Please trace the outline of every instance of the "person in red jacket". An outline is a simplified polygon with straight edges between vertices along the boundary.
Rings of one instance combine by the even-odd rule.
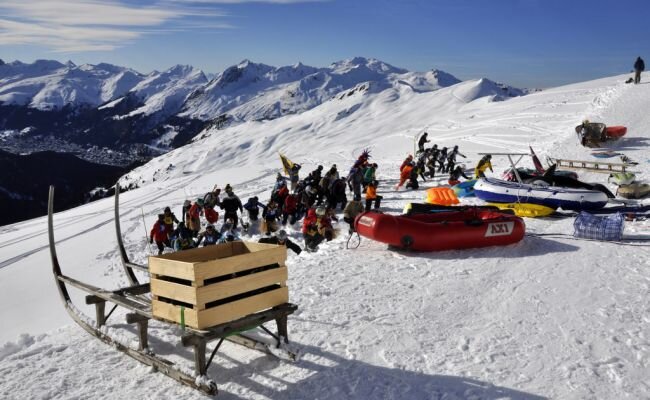
[[[333,231],[330,220],[326,215],[326,209],[322,207],[318,207],[317,209],[309,209],[308,213],[303,222],[302,232],[305,242],[305,247],[307,251],[316,251],[320,243],[324,240],[330,241],[333,237]]]
[[[204,214],[205,218],[209,225],[210,224],[216,224],[219,218],[219,212],[215,211],[213,207],[208,205],[204,203]]]
[[[298,209],[299,195],[294,193],[289,195],[285,198],[284,205],[282,212],[283,217],[282,220],[282,224],[286,225],[287,221],[292,225],[296,223],[298,215]]]
[[[154,239],[158,248],[158,255],[162,255],[164,250],[165,246],[171,247],[169,239],[169,232],[165,223],[165,214],[158,214],[158,220],[154,224],[152,229],[150,233],[150,243],[154,243]]]

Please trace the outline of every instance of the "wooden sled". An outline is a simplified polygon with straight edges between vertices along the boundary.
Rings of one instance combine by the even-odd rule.
[[[172,378],[181,383],[211,395],[217,394],[217,384],[207,376],[208,368],[224,340],[280,356],[289,360],[296,359],[296,354],[286,349],[288,341],[287,318],[298,308],[294,304],[283,302],[266,309],[256,309],[243,316],[234,313],[231,320],[201,329],[185,325],[181,340],[183,346],[193,348],[195,372],[192,373],[155,353],[148,340],[148,323],[150,319],[162,319],[152,310],[151,287],[149,283],[140,283],[133,269],[147,271],[147,267],[132,263],[128,259],[121,237],[119,219],[116,217],[116,230],[118,234],[118,245],[125,270],[131,286],[110,290],[103,289],[77,280],[63,274],[57,256],[54,237],[53,216],[54,188],[51,185],[48,204],[48,235],[53,274],[62,301],[67,312],[75,322],[92,335],[139,361]],[[127,309],[126,323],[137,325],[139,342],[137,349],[121,343],[107,334],[104,327],[117,306]],[[68,291],[68,285],[86,293],[86,304],[95,304],[95,323],[87,316],[83,315],[73,303]],[[215,339],[219,341],[206,361],[207,344]],[[274,320],[277,326],[277,333],[272,332],[263,325]],[[119,218],[119,187],[116,187],[116,202],[115,215]],[[255,337],[250,331],[258,328],[267,334]],[[114,304],[110,312],[105,312],[107,303]],[[267,303],[263,303],[260,307],[265,308]]]

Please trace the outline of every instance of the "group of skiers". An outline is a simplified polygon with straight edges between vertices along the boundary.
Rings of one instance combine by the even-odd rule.
[[[288,239],[284,226],[293,225],[302,220],[302,231],[305,248],[310,251],[315,251],[320,243],[334,239],[335,233],[331,221],[338,221],[334,210],[343,210],[344,221],[350,225],[350,232],[354,231],[354,220],[361,212],[380,209],[382,196],[377,193],[379,182],[376,178],[378,164],[369,162],[370,154],[365,149],[345,177],[341,177],[335,163],[326,172],[321,164],[304,178],[300,179],[301,164],[283,162],[286,176],[278,172],[269,200],[262,203],[257,196],[250,197],[243,204],[229,183],[222,191],[217,185],[211,191],[193,201],[186,200],[182,207],[180,221],[167,206],[150,231],[150,243],[156,243],[160,255],[167,246],[177,251],[236,240],[240,240],[239,227],[247,234],[253,223],[265,237],[259,241],[284,244],[297,253],[301,251],[300,247]],[[455,164],[457,156],[466,158],[455,145],[450,152],[445,146],[441,149],[435,144],[430,148],[425,148],[428,133],[424,133],[418,143],[417,161],[409,154],[400,167],[400,180],[396,189],[406,184],[406,188],[419,189],[418,178],[435,177],[436,172],[449,174],[448,184],[452,185],[458,183],[460,178],[471,179],[464,173],[464,166]],[[483,176],[487,168],[492,169],[489,154],[476,165],[475,176]],[[215,228],[220,216],[218,210],[223,211],[223,223],[220,229]],[[243,215],[246,210],[247,221],[240,220],[239,214]],[[347,189],[352,193],[352,200],[348,202]]]
[[[411,154],[404,160],[400,167],[400,180],[394,189],[399,190],[406,182],[406,188],[411,189],[419,189],[418,177],[425,181],[427,177],[434,178],[436,173],[449,174],[448,183],[452,185],[459,183],[459,179],[462,175],[465,179],[471,179],[464,172],[464,164],[457,165],[457,157],[467,158],[464,154],[460,153],[458,145],[455,145],[450,152],[447,147],[438,148],[437,143],[428,149],[424,146],[429,142],[428,137],[428,133],[425,131],[418,141],[418,150],[416,153],[417,160]]]

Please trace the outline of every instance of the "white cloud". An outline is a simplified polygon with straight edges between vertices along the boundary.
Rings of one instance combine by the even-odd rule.
[[[112,50],[136,40],[143,35],[164,32],[174,32],[209,28],[214,29],[228,29],[233,27],[228,23],[214,20],[226,18],[228,14],[212,7],[219,4],[231,4],[253,2],[284,4],[303,2],[311,2],[315,0],[159,0],[146,6],[139,0],[134,5],[114,0],[0,0],[0,45],[37,45],[44,46],[55,52],[75,52]]]

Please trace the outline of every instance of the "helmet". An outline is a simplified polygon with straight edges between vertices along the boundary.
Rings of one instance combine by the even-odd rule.
[[[325,215],[326,211],[327,210],[323,207],[320,207],[316,208],[315,212],[317,216],[321,216],[321,217]]]
[[[287,234],[285,230],[280,230],[277,235],[277,238],[282,241],[284,241],[286,240],[288,235]]]

